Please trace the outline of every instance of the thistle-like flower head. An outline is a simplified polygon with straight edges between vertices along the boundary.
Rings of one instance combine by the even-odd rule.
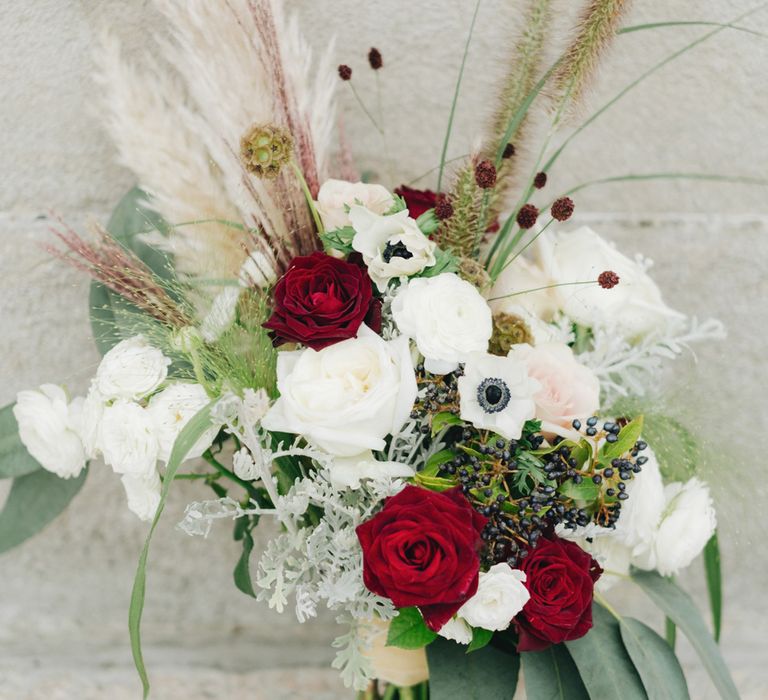
[[[293,151],[293,140],[289,132],[282,128],[272,124],[253,124],[241,139],[241,158],[246,169],[261,178],[276,178],[282,167],[290,161]]]

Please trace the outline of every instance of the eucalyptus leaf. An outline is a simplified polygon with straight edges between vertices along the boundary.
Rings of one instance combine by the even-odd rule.
[[[620,698],[624,700],[646,700],[646,694],[639,675],[623,644],[617,619],[601,606],[593,604],[593,627],[583,638],[566,642],[566,646],[577,668],[590,697],[595,699]]]
[[[520,662],[520,655],[500,650],[491,644],[474,653],[467,654],[465,647],[449,640],[438,637],[427,649],[430,683],[430,700],[510,700],[514,696],[517,684]]]
[[[420,649],[431,643],[437,638],[437,634],[427,627],[421,614],[417,608],[413,607],[399,609],[398,615],[390,622],[387,639],[387,646],[405,649]]]
[[[589,700],[589,695],[582,681],[577,668],[564,644],[558,644],[539,652],[526,652],[521,655],[527,700]]]
[[[7,551],[35,535],[56,518],[68,505],[81,488],[86,479],[87,469],[84,469],[78,477],[63,479],[44,469],[40,469],[14,479],[10,492],[0,513],[0,553]]]
[[[624,645],[641,679],[649,700],[685,700],[689,697],[687,685],[681,666],[673,650],[668,643],[653,630],[638,620],[627,617],[620,620],[619,627]]]
[[[10,404],[0,409],[0,478],[13,478],[23,476],[41,469],[41,465],[31,456],[20,439],[18,425],[13,412],[14,405]]]
[[[716,643],[690,597],[674,583],[660,576],[657,572],[632,570],[632,578],[648,596],[677,626],[684,633],[699,656],[723,700],[738,700],[738,692]]]

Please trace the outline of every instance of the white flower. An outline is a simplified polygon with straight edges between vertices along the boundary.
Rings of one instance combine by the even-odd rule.
[[[624,576],[629,576],[632,552],[630,548],[615,537],[608,535],[595,537],[588,540],[583,538],[574,540],[583,549],[594,557],[604,570],[594,587],[600,592],[604,593],[618,583],[622,581]]]
[[[349,216],[356,233],[352,241],[352,248],[362,254],[370,276],[380,291],[384,291],[390,279],[414,275],[436,264],[434,253],[437,245],[423,234],[414,219],[409,216],[407,209],[385,217],[374,213],[363,207],[356,205],[350,208]]]
[[[365,326],[361,326],[358,337],[346,340],[317,351],[308,348],[302,351],[279,353],[277,363],[278,386],[280,397],[262,420],[262,426],[268,430],[301,434],[317,447],[337,456],[353,456],[369,450],[381,450],[385,447],[384,436],[399,431],[412,409],[417,393],[415,376],[407,339],[402,336],[390,341],[385,341]]]
[[[328,231],[330,231],[352,225],[347,210],[354,205],[358,204],[377,214],[384,214],[392,208],[395,202],[393,196],[381,185],[358,182],[354,183],[333,179],[329,179],[323,183],[319,191],[316,206],[324,227]]]
[[[664,492],[666,503],[652,546],[635,558],[634,563],[643,568],[649,569],[654,568],[664,576],[674,575],[681,569],[687,567],[702,550],[716,529],[716,515],[708,486],[698,479],[694,478],[685,483],[677,482],[667,485]]]
[[[159,446],[152,418],[147,410],[136,403],[121,399],[105,408],[102,419],[99,440],[105,463],[113,468],[116,473],[149,478],[154,470],[158,456]]]
[[[521,307],[537,318],[547,321],[552,320],[558,311],[558,301],[554,288],[549,288],[554,282],[540,267],[519,255],[506,266],[497,279],[489,294],[489,303],[493,311],[518,314]]]
[[[521,436],[524,423],[535,416],[534,394],[539,388],[539,383],[530,378],[525,364],[509,357],[500,357],[482,353],[473,353],[467,357],[463,375],[457,380],[460,398],[460,415],[462,419],[471,423],[477,428],[490,430],[508,439],[517,439]]]
[[[557,284],[594,280],[604,271],[611,270],[618,274],[621,283],[611,289],[604,289],[596,284],[558,287],[553,290],[558,305],[564,313],[579,324],[590,327],[599,324],[609,326],[612,331],[632,340],[666,327],[670,321],[677,321],[685,317],[664,304],[659,288],[646,273],[642,265],[626,256],[588,227],[581,227],[575,231],[551,237],[544,235],[539,238],[538,250],[542,269],[547,277]]]
[[[392,461],[376,461],[370,451],[351,457],[336,457],[329,467],[331,481],[336,488],[350,488],[355,489],[360,488],[361,480],[366,479],[386,477],[393,478],[404,478],[413,477],[415,473],[415,468],[411,466]]]
[[[95,458],[100,450],[99,441],[100,426],[106,401],[93,382],[87,395],[80,405],[75,427],[81,439],[88,458]]]
[[[536,418],[542,421],[542,430],[547,433],[569,436],[572,432],[573,419],[590,417],[599,407],[600,387],[599,381],[591,370],[577,361],[570,347],[561,343],[543,343],[533,347],[527,344],[519,344],[512,347],[508,356],[527,365],[529,375],[538,381],[540,386],[534,397],[536,404]]]
[[[410,280],[405,289],[396,296],[392,304],[393,317],[401,333],[414,339],[419,350],[425,359],[425,366],[428,371],[439,374],[444,374],[454,371],[472,352],[486,352],[493,328],[491,311],[484,299],[472,284],[451,273],[444,273],[431,278],[419,278]]]
[[[167,369],[171,362],[160,350],[150,345],[142,335],[138,335],[122,341],[105,354],[97,371],[95,380],[98,391],[107,399],[123,398],[128,399],[141,399],[157,389],[167,376]]]
[[[142,520],[147,521],[153,519],[160,501],[161,483],[157,470],[153,469],[151,474],[138,476],[125,473],[121,478],[126,494],[128,508]]]
[[[454,641],[459,644],[468,645],[472,642],[473,632],[471,628],[463,618],[455,616],[446,623],[443,626],[438,632],[440,636],[446,639]]]
[[[358,629],[362,639],[363,653],[370,662],[373,677],[385,682],[400,686],[412,686],[427,680],[429,676],[426,653],[424,648],[413,650],[404,649],[386,645],[389,623],[376,618],[372,618],[361,623]]]
[[[86,453],[81,439],[76,431],[77,419],[77,405],[68,404],[66,393],[61,387],[50,384],[44,384],[37,390],[19,391],[13,413],[18,425],[20,439],[32,457],[45,469],[62,478],[76,477],[86,465]]]
[[[523,608],[531,596],[524,584],[526,577],[522,571],[513,569],[506,563],[499,563],[490,568],[488,572],[480,572],[477,592],[457,611],[457,616],[462,618],[471,626],[494,631],[501,631],[508,628],[512,620]]]
[[[228,286],[221,290],[214,298],[209,309],[200,326],[200,334],[206,342],[211,343],[217,340],[224,332],[230,328],[235,320],[237,305],[243,288],[237,286]]]
[[[156,433],[159,447],[158,458],[164,462],[168,461],[175,442],[179,434],[192,417],[208,404],[210,400],[204,388],[200,384],[186,383],[177,383],[169,386],[151,398],[147,409]],[[189,450],[186,459],[200,457],[211,444],[219,429],[219,425],[212,425],[210,429],[206,430]]]

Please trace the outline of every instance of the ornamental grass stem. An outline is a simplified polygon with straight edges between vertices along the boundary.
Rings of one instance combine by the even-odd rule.
[[[348,81],[348,83],[353,94],[359,105],[374,127],[383,137],[383,130],[366,106],[360,96],[351,80]]]
[[[290,164],[298,180],[314,221],[318,234],[324,233],[324,229],[322,221],[316,208],[315,203],[303,174],[297,163],[292,159]]]
[[[488,299],[489,302],[529,293],[560,287],[568,286],[585,285],[598,284],[597,280],[590,280],[588,281],[581,281],[566,283],[553,284],[512,293]]]

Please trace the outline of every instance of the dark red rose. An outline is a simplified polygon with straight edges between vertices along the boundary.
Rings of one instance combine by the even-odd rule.
[[[530,599],[516,619],[519,635],[518,651],[540,651],[552,645],[584,636],[592,626],[592,607],[594,583],[603,572],[595,560],[575,543],[552,536],[551,540],[542,538],[536,546],[522,562],[521,568],[526,574],[526,585],[530,594]]]
[[[396,194],[404,199],[411,218],[417,218],[422,214],[435,206],[437,197],[436,193],[430,190],[419,190],[403,185],[394,190]]]
[[[364,582],[368,590],[390,599],[398,607],[416,606],[420,609],[429,628],[437,632],[476,591],[478,587],[480,534],[487,520],[474,510],[458,488],[439,493],[409,485],[397,495],[388,499],[380,512],[356,529],[363,550]]]
[[[366,270],[359,265],[332,257],[316,251],[312,255],[294,258],[288,270],[277,283],[274,290],[274,307],[272,315],[264,325],[271,333],[275,346],[287,342],[300,342],[316,350],[355,336],[361,324],[365,321],[374,331],[379,332],[381,323],[380,302],[374,298],[371,282]]]

